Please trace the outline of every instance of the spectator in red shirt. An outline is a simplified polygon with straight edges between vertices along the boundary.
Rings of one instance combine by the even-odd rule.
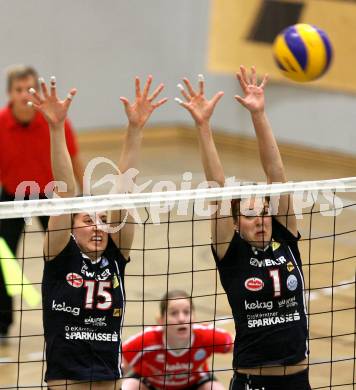
[[[50,138],[48,125],[43,116],[26,104],[30,99],[29,88],[38,89],[38,74],[34,68],[27,66],[15,66],[8,69],[7,80],[7,91],[9,99],[8,105],[0,110],[0,178],[1,192],[0,201],[13,201],[16,194],[16,199],[45,198],[45,186],[53,180],[50,156]],[[12,299],[7,293],[2,270],[0,268],[0,345],[6,343],[8,330],[13,320],[12,315]],[[8,220],[0,220],[0,236],[5,239],[12,252],[16,255],[18,243],[24,227],[24,219],[10,219]],[[65,123],[67,145],[72,161],[74,172],[81,191],[82,188],[83,168],[81,164],[75,137],[70,122]],[[39,220],[45,230],[47,226],[48,217],[44,216]]]
[[[142,332],[133,336],[123,343],[122,350],[124,361],[124,369],[129,372],[122,386],[122,390],[154,390],[158,389],[177,390],[185,389],[196,390],[223,390],[224,388],[209,369],[207,360],[213,353],[231,353],[233,345],[231,334],[220,328],[215,328],[211,325],[196,324],[192,323],[194,319],[194,310],[192,300],[184,291],[175,290],[167,293],[160,302],[160,316],[158,320],[159,326],[148,327]]]

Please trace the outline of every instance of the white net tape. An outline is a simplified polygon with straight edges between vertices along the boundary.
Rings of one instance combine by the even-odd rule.
[[[202,200],[219,200],[248,197],[261,195],[268,196],[287,194],[302,194],[306,192],[315,192],[328,190],[338,192],[356,192],[356,177],[329,180],[294,182],[289,182],[281,184],[269,184],[249,185],[231,186],[212,188],[202,188],[191,190],[184,190],[160,192],[121,194],[116,194],[92,196],[86,196],[78,198],[62,198],[26,200],[21,200],[14,202],[4,202],[0,203],[0,219],[16,218],[49,215],[54,215],[76,213],[83,211],[90,212],[97,212],[106,210],[121,209],[129,209],[143,207],[153,207],[165,204],[171,205],[177,202],[193,200],[197,201]]]

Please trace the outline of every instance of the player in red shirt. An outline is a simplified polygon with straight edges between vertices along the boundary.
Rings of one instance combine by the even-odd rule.
[[[13,201],[16,195],[16,199],[45,198],[45,186],[53,180],[50,156],[50,137],[48,125],[43,116],[27,105],[30,96],[29,92],[30,88],[38,89],[38,74],[32,67],[24,66],[15,66],[9,69],[7,77],[7,91],[9,99],[8,105],[0,110],[0,178],[1,192],[0,201]],[[12,299],[7,293],[3,273],[0,268],[0,344],[6,344],[8,329],[12,322]],[[16,255],[17,247],[24,225],[24,219],[10,219],[8,220],[0,220],[0,236],[4,238],[11,250]],[[79,156],[76,140],[68,120],[65,125],[67,144],[76,178],[81,191],[82,187],[83,169]],[[39,220],[45,230],[47,226],[48,217],[44,216]],[[27,188],[22,183],[33,182]]]
[[[158,320],[159,326],[148,327],[142,332],[133,336],[123,343],[122,348],[125,372],[131,371],[123,382],[122,390],[153,390],[157,389],[178,390],[183,389],[198,390],[223,390],[224,388],[209,369],[207,359],[214,353],[228,353],[232,351],[233,343],[231,335],[223,329],[215,328],[211,325],[194,324],[194,307],[191,299],[184,291],[174,290],[164,296],[160,304],[160,316]]]

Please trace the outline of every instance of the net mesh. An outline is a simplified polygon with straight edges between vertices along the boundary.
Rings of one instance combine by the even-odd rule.
[[[16,295],[14,309],[15,321],[10,333],[0,348],[0,389],[27,388],[44,388],[45,359],[41,304],[30,303],[28,286],[33,286],[38,292],[41,287],[43,264],[42,254],[43,234],[34,216],[55,214],[61,210],[68,213],[84,210],[95,211],[113,209],[119,207],[136,207],[139,219],[131,252],[131,260],[126,269],[125,281],[126,297],[126,311],[122,337],[124,341],[136,333],[156,324],[159,302],[163,294],[174,289],[185,290],[192,299],[195,309],[194,324],[208,324],[222,328],[234,334],[234,323],[224,290],[222,289],[210,248],[210,217],[203,212],[207,207],[207,200],[246,196],[256,194],[293,193],[299,228],[302,237],[299,245],[303,266],[308,313],[310,354],[308,360],[312,389],[352,389],[356,383],[356,316],[355,312],[356,202],[355,178],[342,181],[319,182],[237,188],[188,191],[169,193],[95,197],[70,200],[53,200],[20,202],[15,206],[11,203],[0,205],[1,218],[25,216],[34,218],[33,223],[26,226],[17,255],[21,283],[7,279],[8,288],[16,286],[20,288]],[[226,354],[214,353],[209,361],[209,368],[227,388],[232,374],[232,352]],[[2,266],[8,260],[2,251]]]

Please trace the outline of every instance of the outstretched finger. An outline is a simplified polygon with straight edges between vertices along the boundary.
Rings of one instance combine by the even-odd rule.
[[[121,102],[122,102],[124,106],[125,112],[129,112],[128,111],[130,105],[129,100],[125,97],[121,97],[119,98]]]
[[[152,107],[155,109],[159,107],[168,101],[168,100],[167,96],[166,98],[164,98],[160,100],[156,103],[152,104]]]
[[[140,80],[138,76],[136,76],[135,79],[135,88],[136,98],[137,98],[141,97],[141,93]]]
[[[38,81],[44,97],[45,97],[46,100],[49,96],[47,86],[43,77],[39,77]]]
[[[55,97],[57,96],[56,93],[56,78],[55,76],[51,76],[50,81],[50,93],[51,97]]]
[[[64,101],[64,106],[68,109],[71,104],[72,101],[77,92],[78,91],[74,88],[72,89],[71,89],[66,98]]]
[[[187,78],[183,78],[183,81],[185,84],[191,97],[195,97],[196,95],[196,94],[190,82]]]
[[[148,95],[148,94],[152,81],[153,78],[152,75],[149,75],[146,82],[144,87],[143,94],[142,94],[145,99]]]
[[[183,97],[188,101],[192,100],[191,99],[190,97],[185,90],[182,84],[177,84],[177,87],[180,91]]]
[[[34,103],[39,104],[44,102],[44,100],[40,95],[34,88],[31,88],[27,91],[32,95]]]
[[[240,65],[240,72],[243,80],[246,85],[249,85],[250,83],[248,76],[247,71],[245,67],[246,66]]]
[[[213,106],[214,109],[216,105],[217,104],[224,94],[224,92],[223,91],[219,91],[219,92],[215,94],[211,100],[211,102]]]
[[[28,101],[27,104],[27,106],[34,108],[37,111],[41,111],[41,106],[31,101]]]
[[[243,91],[246,93],[248,85],[245,81],[241,74],[240,73],[236,73],[236,76],[238,80]]]
[[[263,89],[267,84],[269,79],[269,75],[267,74],[265,74],[260,85],[260,89],[261,88]]]
[[[253,85],[257,85],[257,77],[256,68],[257,67],[253,66],[251,68],[251,84]]]
[[[149,96],[147,100],[150,102],[156,98],[161,92],[164,88],[164,84],[162,83],[153,91],[152,95]]]
[[[205,87],[204,77],[203,74],[198,74],[198,79],[199,91],[200,95],[204,95],[205,91],[204,89]]]
[[[190,104],[186,102],[185,102],[179,98],[175,97],[177,98],[174,98],[174,99],[179,105],[183,107],[191,113],[192,113],[192,109]]]
[[[174,100],[175,101],[180,105],[186,108],[187,108],[188,104],[188,103],[185,102],[181,99],[177,97],[175,97]]]

